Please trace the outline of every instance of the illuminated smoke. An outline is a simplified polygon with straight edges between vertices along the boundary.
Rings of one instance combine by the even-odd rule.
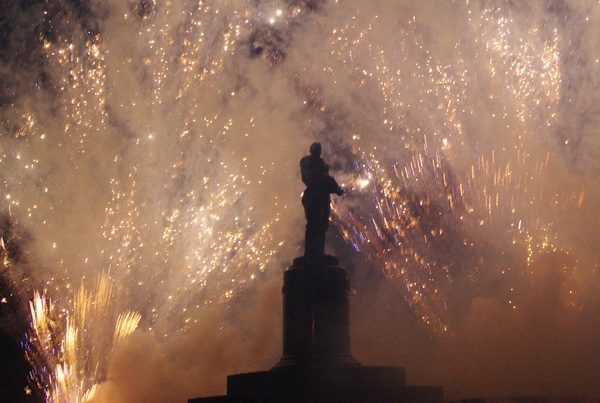
[[[461,332],[497,304],[502,315],[526,306],[551,270],[559,273],[555,299],[571,313],[586,318],[597,309],[598,240],[598,106],[597,102],[600,6],[592,1],[534,1],[524,4],[490,1],[363,2],[322,1],[186,1],[87,2],[70,5],[40,4],[27,9],[27,16],[44,28],[38,33],[16,30],[12,36],[32,38],[31,66],[4,65],[12,80],[3,87],[0,164],[4,192],[2,208],[21,235],[2,241],[20,245],[23,255],[8,267],[24,298],[32,298],[31,362],[47,366],[52,378],[33,375],[52,401],[68,395],[73,402],[102,388],[108,373],[127,367],[117,345],[129,352],[124,335],[139,327],[129,338],[157,351],[183,335],[200,333],[208,339],[218,337],[222,326],[242,355],[261,351],[255,362],[277,355],[276,347],[255,347],[248,339],[270,340],[278,325],[243,326],[234,312],[249,295],[258,295],[300,252],[303,216],[298,200],[302,189],[297,164],[313,140],[322,141],[333,172],[350,191],[335,203],[334,229],[355,252],[345,263],[366,259],[370,271],[381,271],[398,298],[434,337],[460,338]],[[210,369],[211,346],[199,346],[198,362]],[[240,372],[246,363],[230,363],[221,367]],[[104,323],[99,334],[89,335],[96,323]],[[109,286],[111,299],[100,291]],[[83,358],[90,345],[99,346]],[[258,307],[253,317],[265,317]]]

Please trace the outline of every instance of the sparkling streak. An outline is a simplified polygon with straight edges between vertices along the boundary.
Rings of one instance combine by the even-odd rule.
[[[28,358],[35,364],[39,363],[43,373],[39,373],[31,380],[38,382],[38,386],[44,390],[49,401],[64,401],[83,402],[93,397],[111,354],[118,348],[137,327],[141,317],[139,313],[128,311],[122,313],[114,321],[112,301],[114,297],[115,285],[106,272],[97,279],[93,290],[88,290],[83,283],[74,297],[71,310],[57,309],[57,305],[50,298],[35,291],[33,300],[30,304],[33,334],[29,341],[31,348]],[[114,335],[109,329],[114,325]]]

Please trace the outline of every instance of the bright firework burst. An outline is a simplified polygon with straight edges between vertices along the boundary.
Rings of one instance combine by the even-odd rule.
[[[88,400],[92,398],[98,385],[94,383],[103,380],[110,354],[118,348],[136,328],[141,318],[138,313],[127,311],[120,314],[116,318],[112,305],[114,294],[114,285],[105,272],[97,279],[94,290],[88,291],[83,284],[71,301],[67,300],[66,305],[71,307],[72,311],[60,309],[47,297],[34,291],[34,299],[30,303],[33,332],[30,342],[35,352],[42,353],[42,357],[30,356],[30,360],[34,363],[38,360],[45,360],[40,367],[45,369],[48,365],[49,371],[44,371],[33,378],[46,393],[47,399],[51,401],[63,401],[76,402]]]

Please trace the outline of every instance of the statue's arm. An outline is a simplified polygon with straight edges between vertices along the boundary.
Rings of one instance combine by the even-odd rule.
[[[330,193],[334,193],[341,196],[344,193],[343,188],[341,188],[337,182],[332,176],[328,176],[328,192]]]

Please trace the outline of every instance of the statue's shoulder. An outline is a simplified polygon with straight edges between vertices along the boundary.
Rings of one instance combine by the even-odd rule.
[[[304,157],[300,160],[300,167],[305,170],[310,171],[318,171],[320,166],[319,161],[320,158],[315,158],[309,155]]]
[[[300,167],[303,181],[307,186],[312,185],[322,185],[328,180],[329,174],[329,168],[322,158],[308,155],[310,156],[303,157],[300,161]]]

